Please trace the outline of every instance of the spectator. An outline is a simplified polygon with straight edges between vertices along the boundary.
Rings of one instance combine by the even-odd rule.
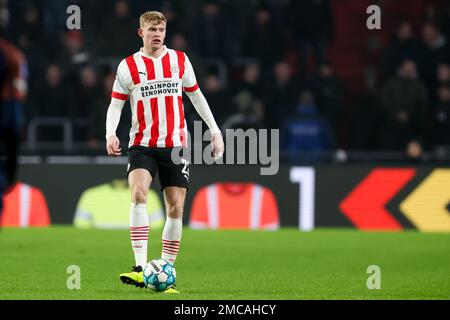
[[[124,0],[117,0],[114,4],[113,13],[112,17],[109,18],[103,28],[102,36],[97,39],[99,46],[98,51],[99,49],[101,55],[108,56],[112,56],[125,57],[134,53],[142,46],[142,42],[137,33],[138,26],[139,28],[138,18],[133,15],[128,1]]]
[[[56,64],[49,64],[46,70],[45,82],[40,87],[37,91],[36,101],[33,102],[37,109],[33,116],[44,117],[66,117],[68,114],[68,105],[67,97],[69,96],[67,83],[63,79],[61,68]]]
[[[264,127],[263,121],[264,117],[264,107],[261,101],[257,100],[248,92],[245,91],[240,93],[232,100],[237,107],[238,111],[227,118],[221,127],[222,131],[226,134],[226,129],[241,129],[245,131],[251,129],[257,130]],[[255,145],[250,145],[251,141],[246,138],[245,145],[245,151],[240,148],[238,144],[235,144],[234,150],[235,159],[235,163],[237,163],[237,159],[243,154],[245,154],[245,163],[250,163],[250,159],[253,159],[255,154],[252,152],[256,152]],[[232,150],[225,150],[225,152],[229,152]]]
[[[241,81],[237,81],[234,87],[233,91],[235,95],[243,91],[247,91],[251,93],[255,97],[260,97],[262,94],[262,86],[260,66],[258,63],[251,63],[246,65],[243,71],[243,78]]]
[[[172,36],[169,47],[175,50],[183,51],[187,53],[192,64],[195,70],[196,79],[200,86],[202,86],[206,77],[207,72],[205,67],[201,59],[196,52],[189,47],[187,40],[184,34],[180,33],[176,33]]]
[[[166,43],[171,43],[173,37],[189,27],[189,19],[187,19],[186,13],[183,7],[179,2],[175,1],[169,1],[167,0],[162,3],[161,7],[161,11],[167,19],[167,25],[170,26],[170,32],[166,32]]]
[[[228,60],[233,54],[233,46],[231,26],[226,16],[222,14],[220,4],[213,0],[207,0],[202,7],[202,13],[194,19],[194,24],[192,34],[192,45],[202,57],[219,57]]]
[[[78,141],[87,141],[88,137],[87,134],[87,130],[78,130],[79,127],[84,129],[88,124],[89,113],[91,109],[95,108],[94,102],[99,100],[99,96],[101,91],[99,87],[99,81],[95,70],[90,66],[85,66],[80,72],[79,82],[77,90],[74,93],[74,102],[71,109],[70,115],[75,129],[74,132],[74,139]]]
[[[85,46],[90,49],[91,54],[101,58],[105,49],[105,44],[111,37],[107,36],[112,34],[108,30],[105,37],[105,27],[109,19],[105,19],[105,12],[113,13],[114,11],[115,2],[110,0],[99,0],[95,1],[87,0],[78,0],[81,11],[81,31],[88,31],[83,34],[85,38]],[[106,48],[107,52],[106,55],[115,55]],[[67,19],[67,15],[65,12],[63,18]],[[66,12],[67,4],[64,9]],[[64,21],[64,26],[65,28],[66,21]],[[57,1],[62,2],[59,0],[52,0]]]
[[[436,78],[433,84],[428,84],[430,95],[430,106],[435,106],[438,100],[438,90],[442,85],[446,84],[450,84],[450,66],[448,63],[444,62],[443,63],[439,63],[436,68]]]
[[[389,78],[395,75],[397,69],[401,62],[407,59],[411,59],[417,63],[421,61],[422,47],[419,39],[415,38],[413,34],[413,27],[409,21],[403,20],[396,30],[395,37],[390,42],[384,51],[382,59],[382,69],[384,78]]]
[[[65,32],[63,40],[63,48],[58,60],[58,63],[61,67],[64,70],[72,77],[71,80],[75,80],[74,77],[77,77],[77,74],[80,68],[88,62],[90,58],[90,55],[84,45],[84,38],[82,34],[79,30],[72,30]]]
[[[43,42],[43,37],[41,25],[41,17],[39,9],[33,4],[29,3],[25,8],[22,17],[17,22],[14,27],[14,35],[17,40],[18,45],[27,52],[29,52],[34,49],[38,49],[40,47],[38,45]]]
[[[228,117],[224,122],[222,126],[222,131],[226,133],[226,129],[241,129],[245,130],[250,129],[260,129],[264,127],[263,121],[264,117],[264,107],[261,101],[256,99],[248,92],[241,92],[236,95],[234,99],[234,104],[237,106],[238,112]]]
[[[260,6],[255,13],[253,17],[250,21],[249,26],[246,28],[247,32],[243,40],[243,55],[247,57],[253,57],[258,59],[261,66],[270,66],[281,59],[285,49],[284,36],[278,25],[273,22],[271,13],[266,7]]]
[[[91,149],[103,149],[105,140],[105,116],[106,110],[110,102],[112,89],[115,78],[115,72],[110,72],[104,77],[101,90],[101,94],[97,96],[91,105],[89,111],[88,134],[88,144]],[[122,149],[126,151],[128,144],[129,136],[129,128],[131,121],[131,110],[127,101],[124,106],[118,128],[117,128],[116,133],[120,140]]]
[[[225,119],[232,111],[230,108],[230,98],[228,92],[221,83],[217,75],[208,75],[205,82],[204,87],[204,93],[205,97],[208,102],[216,120],[218,124],[222,123]]]
[[[333,143],[332,132],[326,120],[319,115],[316,108],[312,93],[307,91],[306,91],[301,94],[296,110],[296,114],[294,118],[286,122],[284,128],[282,145],[284,145],[284,150],[289,151],[326,151],[331,149]]]
[[[425,15],[427,20],[432,21],[436,24],[443,33],[448,40],[450,37],[450,7],[446,0],[439,0],[437,0],[441,2],[440,6],[438,3],[429,3],[426,9],[426,13]],[[435,0],[431,2],[436,2]]]
[[[340,109],[340,104],[343,93],[341,82],[336,75],[332,66],[328,61],[324,61],[319,66],[317,75],[313,76],[312,83],[313,91],[317,101],[317,108],[319,112],[327,121],[332,127],[334,132],[337,132],[338,123],[337,122]]]
[[[423,150],[422,143],[418,141],[414,140],[410,141],[407,145],[406,152],[406,156],[409,161],[412,161],[417,162],[423,159]]]
[[[42,19],[42,23],[39,27],[46,36],[57,37],[58,32],[62,29],[66,28],[67,14],[67,9],[69,5],[77,5],[83,10],[83,14],[86,13],[86,15],[83,15],[83,21],[84,23],[87,14],[91,8],[87,8],[86,3],[82,0],[71,0],[69,4],[68,1],[54,0],[45,0],[45,2],[40,1],[41,2],[40,8]],[[99,0],[98,2],[103,2],[106,0]],[[39,1],[35,1],[38,3]]]
[[[287,6],[287,25],[298,47],[299,57],[300,71],[303,75],[307,73],[308,52],[311,48],[315,59],[316,65],[320,63],[326,59],[326,48],[334,36],[334,24],[330,0],[291,0]]]
[[[448,44],[446,39],[436,25],[430,21],[424,24],[422,32],[422,39],[424,46],[424,52],[421,64],[421,72],[423,80],[430,90],[436,89],[437,68],[438,64],[447,62],[450,56]]]
[[[449,63],[440,63],[437,68],[437,76],[438,86],[442,85],[443,84],[450,83],[450,67]]]
[[[423,132],[424,120],[427,109],[428,100],[426,88],[422,82],[418,78],[416,64],[410,60],[405,60],[399,68],[397,76],[389,80],[385,85],[381,93],[382,105],[386,113],[384,122],[381,131],[381,147],[386,150],[404,150],[409,142],[421,139]]]
[[[438,100],[432,114],[431,124],[429,128],[430,139],[430,143],[432,147],[436,147],[445,146],[450,147],[450,84],[444,84],[439,87],[438,92]]]
[[[45,61],[48,59],[52,59],[56,58],[56,53],[58,49],[57,41],[53,42],[47,40],[44,35],[42,29],[42,22],[41,13],[37,6],[28,2],[24,8],[23,14],[17,19],[11,19],[14,26],[13,37],[17,44],[26,54],[29,72],[36,75],[45,73]],[[31,76],[29,83],[30,88],[34,89],[37,84],[36,78]]]
[[[374,76],[367,76],[365,80],[367,88],[363,94],[355,99],[355,103],[350,111],[350,128],[351,148],[358,150],[377,150],[379,145],[379,139],[378,135],[383,117],[383,113],[381,107],[380,93],[375,86],[375,80]]]
[[[280,128],[285,118],[290,117],[293,113],[294,108],[296,101],[295,94],[296,96],[297,85],[293,75],[291,67],[286,62],[279,62],[274,66],[272,79],[267,82],[264,89],[264,100],[267,107],[266,111],[267,125],[271,128]]]
[[[77,100],[78,96],[77,88],[79,88],[80,74],[80,70],[90,62],[91,58],[90,54],[86,49],[84,43],[85,39],[79,30],[74,30],[70,31],[67,31],[64,35],[63,49],[57,61],[59,66],[61,66],[61,70],[64,70],[64,84],[71,90],[67,90],[66,100],[70,103],[69,111],[73,113],[75,101]]]
[[[55,64],[50,64],[46,70],[46,74],[44,83],[40,85],[33,96],[34,100],[29,103],[37,108],[34,112],[33,111],[31,116],[43,118],[64,118],[68,117],[69,106],[68,105],[69,100],[69,91],[67,83],[63,78],[61,70],[59,66]],[[61,128],[53,127],[46,127],[37,133],[40,141],[62,141],[61,136]]]

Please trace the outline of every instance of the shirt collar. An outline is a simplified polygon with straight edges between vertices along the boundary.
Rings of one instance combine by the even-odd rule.
[[[163,50],[162,54],[157,58],[154,57],[146,54],[143,51],[143,47],[140,48],[139,54],[140,54],[145,57],[147,58],[154,59],[159,59],[163,57],[167,52],[168,51],[166,45],[164,45],[162,46]]]

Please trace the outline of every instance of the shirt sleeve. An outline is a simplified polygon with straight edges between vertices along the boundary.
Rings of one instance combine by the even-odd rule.
[[[116,77],[113,86],[111,97],[114,98],[121,100],[127,100],[130,91],[131,83],[131,77],[128,72],[125,60],[122,60],[117,69]]]
[[[107,111],[106,122],[106,138],[111,136],[116,135],[116,130],[118,125],[120,121],[121,113],[126,100],[128,100],[132,81],[131,76],[126,65],[125,60],[122,60],[117,69],[116,78],[114,82],[112,91],[111,96],[111,101]]]
[[[199,88],[197,82],[194,70],[193,69],[192,64],[186,54],[185,57],[185,70],[182,81],[183,90],[186,92],[193,92],[197,90]]]

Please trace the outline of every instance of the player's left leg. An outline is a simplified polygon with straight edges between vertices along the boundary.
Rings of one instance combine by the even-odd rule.
[[[166,220],[162,237],[162,251],[161,258],[166,260],[174,264],[179,251],[182,232],[182,221],[185,199],[189,183],[189,163],[185,158],[180,162],[172,160],[172,149],[168,148],[160,151],[158,159],[159,177],[164,196],[165,207],[166,211]],[[176,148],[174,151],[180,150]],[[176,154],[180,154],[178,151]]]
[[[161,258],[173,263],[175,263],[179,250],[182,233],[182,221],[186,191],[185,187],[170,186],[164,188],[163,192],[167,218],[165,224],[162,236],[162,249]]]
[[[171,158],[171,149],[160,151],[160,157],[158,158],[159,176],[163,192],[166,212],[166,220],[162,236],[162,249],[161,258],[166,260],[174,264],[179,251],[182,232],[182,220],[186,195],[189,183],[189,162],[184,159],[180,163],[176,164]],[[163,292],[168,293],[180,293],[172,287]]]
[[[170,186],[163,189],[166,212],[166,220],[162,236],[162,249],[161,258],[173,263],[175,262],[179,251],[182,232],[182,219],[187,188],[184,187]],[[175,284],[174,286],[164,291],[165,293],[174,294],[180,293],[175,289]]]

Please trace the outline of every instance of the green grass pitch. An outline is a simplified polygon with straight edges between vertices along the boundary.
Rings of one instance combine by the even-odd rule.
[[[176,264],[179,295],[168,295],[121,284],[118,275],[129,270],[134,261],[127,230],[79,230],[69,227],[55,226],[50,228],[36,229],[0,229],[0,299],[136,299],[145,300],[168,299],[450,299],[450,234],[438,234],[409,231],[396,233],[362,232],[346,229],[321,229],[305,233],[292,228],[274,232],[224,231],[195,231],[184,228],[180,254]],[[81,270],[81,290],[70,290],[66,287],[69,275],[66,271],[69,265],[78,265]],[[371,265],[378,265],[381,270],[381,290],[369,290],[366,285],[369,275],[366,268]],[[161,245],[161,229],[150,232],[149,245],[149,258],[159,257]]]

